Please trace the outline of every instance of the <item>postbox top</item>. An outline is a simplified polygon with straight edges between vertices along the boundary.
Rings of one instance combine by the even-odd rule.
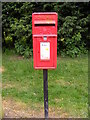
[[[32,14],[56,14],[57,16],[57,13],[55,12],[35,12]]]
[[[57,18],[58,16],[56,12],[34,12],[32,15],[32,34],[35,34],[33,35],[38,34],[57,34]]]

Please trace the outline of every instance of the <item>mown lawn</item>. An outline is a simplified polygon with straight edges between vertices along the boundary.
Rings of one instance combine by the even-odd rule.
[[[58,57],[57,60],[57,69],[55,70],[48,70],[48,94],[49,104],[49,108],[51,108],[51,112],[52,112],[52,108],[56,109],[54,117],[56,115],[60,116],[64,113],[66,113],[66,117],[88,117],[88,59],[87,54],[86,56],[75,58],[74,59],[70,58],[64,58]],[[41,70],[34,70],[33,67],[33,60],[32,58],[28,59],[23,58],[18,56],[14,54],[8,54],[8,55],[4,53],[2,61],[4,69],[2,76],[2,82],[3,88],[2,92],[3,100],[11,98],[17,100],[15,101],[20,101],[24,103],[32,109],[36,111],[39,111],[39,109],[43,108],[44,101],[43,92],[43,71]]]

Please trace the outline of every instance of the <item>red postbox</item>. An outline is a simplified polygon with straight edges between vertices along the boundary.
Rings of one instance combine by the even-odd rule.
[[[37,69],[55,69],[57,65],[57,13],[55,12],[42,12],[40,13],[33,13],[32,16],[32,29],[33,45],[33,52],[34,64],[34,68]]]

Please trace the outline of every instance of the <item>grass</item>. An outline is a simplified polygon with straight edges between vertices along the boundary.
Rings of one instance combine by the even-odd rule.
[[[62,58],[58,57],[57,60],[57,69],[55,70],[48,70],[48,91],[49,107],[52,108],[60,108],[61,111],[56,111],[59,115],[62,114],[63,114],[63,112],[67,113],[67,117],[80,117],[85,118],[83,117],[88,117],[88,57],[86,56],[82,56],[84,57],[73,58],[75,59],[69,58]],[[33,67],[33,63],[32,58],[28,59],[23,58],[11,53],[12,54],[8,54],[8,55],[4,53],[3,56],[2,64],[4,68],[4,71],[2,75],[2,79],[3,89],[2,93],[3,99],[10,98],[12,98],[18,101],[21,101],[25,103],[26,105],[31,107],[32,109],[39,110],[40,106],[42,109],[43,105],[44,98],[43,95],[43,74],[42,70],[34,70]],[[39,105],[39,109],[38,107]]]

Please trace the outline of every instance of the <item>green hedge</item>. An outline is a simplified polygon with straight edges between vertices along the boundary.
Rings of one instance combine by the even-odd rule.
[[[2,3],[2,22],[3,28],[2,26],[3,32],[2,34],[3,38],[3,48],[15,48],[16,52],[21,55],[28,57],[32,55],[33,48],[32,50],[32,13],[35,12],[40,12],[44,11],[53,12],[53,11],[58,13],[58,44],[57,48],[58,54],[60,54],[63,56],[67,55],[73,57],[79,56],[84,53],[87,53],[87,44],[90,37],[88,32],[89,26],[90,11],[89,7],[90,3],[71,3],[65,2],[67,3],[59,2],[53,3],[33,2],[29,3],[29,2],[12,2],[8,3]]]

